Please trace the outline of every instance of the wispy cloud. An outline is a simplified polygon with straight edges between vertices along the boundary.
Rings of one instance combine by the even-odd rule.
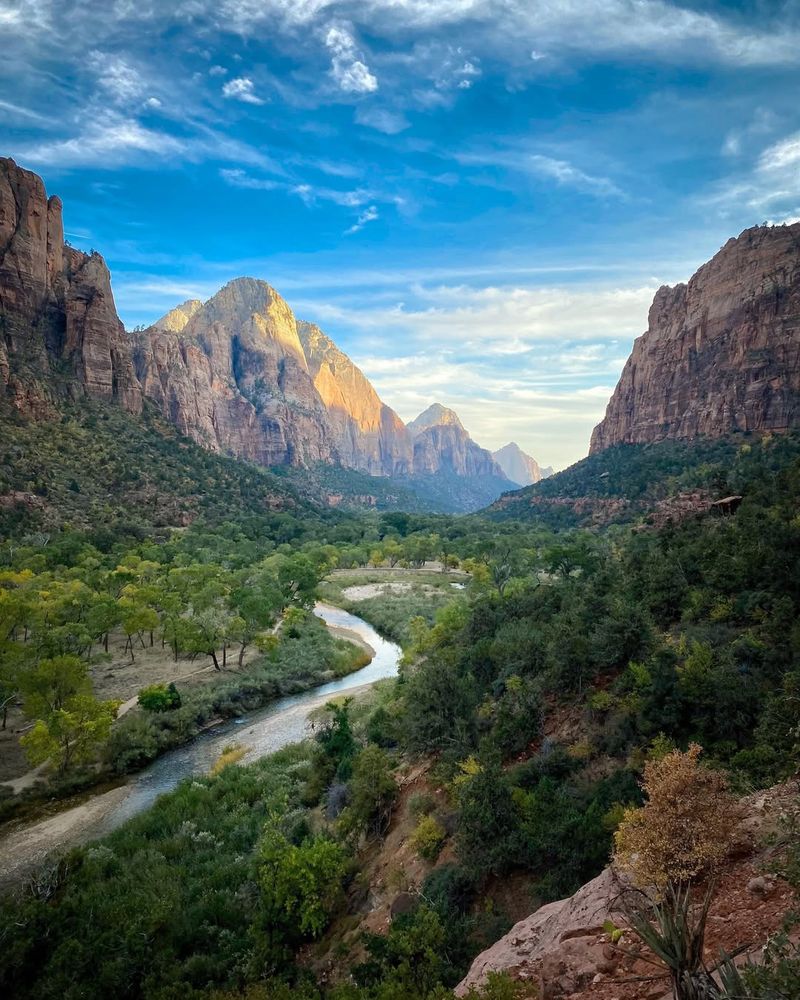
[[[357,123],[377,130],[388,135],[395,135],[409,128],[410,123],[404,114],[384,108],[366,107],[362,106],[357,109],[355,119]]]
[[[494,168],[513,174],[524,174],[538,178],[553,181],[559,186],[567,187],[596,197],[624,199],[627,195],[614,181],[607,177],[590,173],[570,161],[541,153],[532,153],[526,149],[499,149],[455,153],[454,158],[462,165]]]
[[[226,82],[222,88],[222,94],[225,99],[232,99],[254,105],[262,105],[266,102],[256,94],[253,82],[249,77],[238,77]]]
[[[554,179],[558,184],[606,197],[624,198],[624,194],[618,186],[608,178],[590,174],[566,161],[542,155],[532,155],[529,159],[530,166],[533,172],[545,177]]]
[[[376,206],[371,205],[359,215],[355,223],[345,231],[345,235],[351,235],[363,229],[365,225],[380,218]]]
[[[356,94],[367,94],[378,90],[378,81],[376,76],[370,71],[356,45],[355,40],[349,28],[342,25],[334,25],[329,27],[325,35],[325,45],[331,53],[331,64],[330,75],[340,89],[345,92]]]
[[[754,163],[746,170],[725,179],[698,199],[701,204],[715,208],[725,216],[744,214],[750,225],[766,218],[786,221],[800,216],[800,132],[794,132],[769,145],[759,153]]]
[[[147,84],[141,69],[120,56],[114,55],[99,51],[91,51],[88,57],[88,65],[96,75],[97,83],[112,101],[118,104],[129,104],[140,99],[147,89]]]

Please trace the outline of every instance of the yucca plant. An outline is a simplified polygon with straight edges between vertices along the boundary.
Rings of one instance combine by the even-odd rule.
[[[668,970],[675,1000],[718,1000],[720,992],[704,962],[703,956],[706,922],[713,893],[713,883],[708,886],[701,902],[694,904],[691,883],[670,884],[659,898],[655,899],[641,890],[630,891],[623,900],[622,909],[629,927],[641,941]]]

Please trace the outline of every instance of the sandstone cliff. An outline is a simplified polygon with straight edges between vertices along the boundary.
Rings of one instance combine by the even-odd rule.
[[[99,254],[87,255],[64,245],[61,200],[54,196],[48,199],[41,178],[17,166],[13,160],[0,157],[0,382],[13,404],[23,415],[38,416],[45,414],[59,395],[80,393],[117,402],[133,413],[141,410],[142,398],[125,332],[117,316],[107,268]]]
[[[522,451],[516,443],[512,442],[491,454],[509,480],[521,486],[531,485],[552,474],[552,468],[543,468],[529,455]]]
[[[265,465],[305,465],[318,461],[339,461],[328,414],[311,377],[294,316],[286,302],[265,282],[243,277],[229,283],[206,303],[185,303],[136,337],[136,369],[145,394],[184,433],[206,447]]]
[[[326,407],[340,461],[345,465],[378,476],[405,475],[412,471],[412,438],[399,416],[381,401],[371,384],[356,365],[316,325],[300,321],[298,330],[314,385]]]
[[[701,267],[688,283],[659,289],[651,307],[647,332],[638,338],[607,408],[605,419],[594,429],[590,450],[593,454],[617,443],[645,443],[667,438],[691,439],[700,435],[716,437],[737,431],[780,431],[800,424],[800,222],[789,226],[755,227],[728,241],[712,260]]]
[[[489,452],[475,443],[471,438],[454,411],[435,402],[407,426],[413,438],[413,465],[415,474],[428,474],[449,473],[465,477],[493,476],[506,481],[506,475]]]

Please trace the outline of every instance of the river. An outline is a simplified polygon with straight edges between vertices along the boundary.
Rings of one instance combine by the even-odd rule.
[[[191,743],[167,752],[144,770],[130,777],[123,786],[95,796],[87,802],[15,831],[0,841],[0,855],[3,861],[0,884],[11,884],[52,852],[59,852],[83,842],[107,834],[135,815],[150,807],[158,796],[175,788],[183,779],[208,772],[226,746],[235,743],[247,750],[240,763],[250,762],[306,737],[310,731],[310,715],[332,697],[367,686],[378,680],[396,675],[402,651],[397,645],[384,639],[365,621],[334,606],[317,603],[313,612],[330,626],[354,632],[374,650],[375,655],[368,665],[342,678],[272,702],[266,707],[220,724],[202,733]]]
[[[318,602],[313,612],[330,626],[346,629],[359,635],[376,653],[369,665],[342,678],[275,701],[238,719],[230,720],[204,732],[189,744],[168,752],[130,779],[126,799],[103,823],[100,833],[107,833],[151,805],[159,795],[171,790],[186,777],[208,772],[226,747],[234,742],[247,750],[240,763],[248,763],[306,737],[309,732],[309,716],[332,697],[396,674],[401,651],[397,645],[385,640],[365,621],[337,607]]]

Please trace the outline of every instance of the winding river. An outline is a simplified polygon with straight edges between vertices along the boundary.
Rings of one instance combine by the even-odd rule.
[[[168,752],[143,771],[133,776],[127,784],[128,794],[118,808],[104,820],[100,833],[107,833],[152,804],[158,796],[175,788],[184,778],[208,772],[225,748],[234,742],[247,750],[240,763],[248,763],[305,738],[309,734],[310,715],[332,697],[396,674],[401,653],[399,646],[384,639],[365,621],[337,607],[318,602],[313,612],[331,627],[345,629],[359,635],[376,653],[369,665],[342,678],[272,702],[266,707],[220,724],[204,732],[191,743]]]
[[[241,763],[251,762],[306,737],[310,731],[310,715],[333,696],[356,690],[397,674],[401,651],[397,645],[384,639],[365,621],[334,606],[317,603],[313,612],[334,629],[341,628],[357,634],[374,650],[375,655],[369,664],[345,677],[272,702],[266,707],[220,724],[202,733],[191,743],[167,752],[146,769],[132,776],[123,786],[95,796],[86,803],[61,812],[52,817],[17,830],[0,841],[0,887],[13,882],[52,851],[60,852],[76,844],[107,834],[135,815],[150,807],[158,796],[175,788],[183,779],[208,772],[225,748],[233,742],[247,749]]]

